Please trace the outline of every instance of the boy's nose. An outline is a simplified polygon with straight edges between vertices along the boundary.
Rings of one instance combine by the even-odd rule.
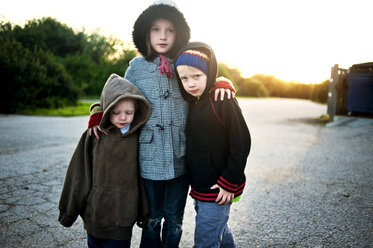
[[[188,82],[188,86],[192,88],[193,87],[196,85],[193,80],[191,80]]]

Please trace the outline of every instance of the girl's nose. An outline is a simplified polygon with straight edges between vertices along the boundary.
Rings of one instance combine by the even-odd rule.
[[[166,39],[167,37],[167,31],[161,31],[160,38],[162,39]]]

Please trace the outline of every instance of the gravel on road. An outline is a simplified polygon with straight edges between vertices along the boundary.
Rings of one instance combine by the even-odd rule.
[[[269,98],[271,99],[238,99],[252,136],[252,148],[246,167],[247,184],[241,201],[232,205],[229,224],[233,231],[238,247],[373,247],[373,119],[349,117],[341,117],[336,121],[327,125],[318,117],[326,112],[326,106],[304,100]],[[88,117],[53,117],[6,115],[0,115],[0,247],[86,247],[86,235],[80,218],[71,228],[65,228],[58,223],[58,203],[66,171],[69,161],[81,134],[87,127]],[[188,197],[184,220],[182,241],[180,247],[193,247],[194,219],[193,201]],[[138,247],[141,230],[135,226],[131,247]]]

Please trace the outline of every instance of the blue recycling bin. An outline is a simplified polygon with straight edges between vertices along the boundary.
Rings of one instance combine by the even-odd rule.
[[[348,111],[356,112],[360,112],[373,113],[373,73],[350,73],[347,75],[348,83],[348,100],[347,107]]]

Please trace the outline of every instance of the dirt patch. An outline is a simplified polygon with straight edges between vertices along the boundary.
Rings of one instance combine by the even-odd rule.
[[[312,125],[321,126],[325,127],[328,122],[329,124],[329,119],[325,118],[295,118],[291,119],[287,119],[288,122],[295,123],[302,123]]]

